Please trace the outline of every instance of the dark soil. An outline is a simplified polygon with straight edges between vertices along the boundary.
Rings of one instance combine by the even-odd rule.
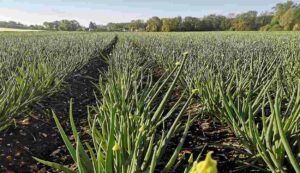
[[[107,70],[108,66],[104,59],[110,54],[118,40],[116,36],[109,45],[103,51],[95,51],[95,57],[93,58],[80,69],[66,77],[65,84],[65,90],[50,97],[45,97],[39,104],[35,105],[27,118],[19,120],[18,121],[16,126],[12,126],[0,134],[0,168],[1,172],[21,172],[55,172],[51,169],[46,167],[35,161],[32,157],[33,156],[49,161],[52,161],[64,164],[70,164],[72,161],[64,144],[53,120],[51,110],[55,112],[59,119],[67,134],[70,134],[69,116],[70,98],[73,98],[73,113],[77,126],[82,128],[81,132],[86,125],[86,118],[80,118],[87,116],[87,105],[94,105],[96,100],[94,96],[95,86],[99,80],[99,74]],[[71,134],[69,137],[72,138]]]
[[[217,119],[212,118],[213,116],[204,115],[200,115],[201,106],[196,103],[193,103],[186,112],[186,117],[183,117],[183,121],[187,121],[187,115],[191,114],[192,117],[198,117],[195,121],[190,128],[181,152],[179,158],[181,163],[174,172],[183,172],[188,165],[188,160],[192,152],[194,160],[200,155],[200,161],[205,159],[206,154],[210,151],[213,151],[213,159],[217,160],[218,164],[218,173],[226,173],[235,172],[240,173],[255,172],[259,172],[258,170],[252,167],[241,164],[246,161],[246,157],[247,153],[238,141],[238,140],[229,128],[219,123]],[[177,133],[173,138],[166,148],[166,152],[163,157],[161,165],[165,165],[166,163],[173,153],[183,133]],[[172,121],[173,122],[172,118],[169,120],[171,125]],[[158,168],[158,172],[160,172]]]
[[[73,98],[73,113],[78,129],[84,133],[87,124],[86,119],[81,117],[87,117],[87,105],[94,105],[96,101],[94,96],[95,86],[99,81],[99,74],[106,71],[108,67],[104,59],[110,54],[118,40],[117,36],[106,49],[95,53],[95,57],[80,69],[67,77],[65,81],[66,85],[63,91],[53,96],[44,98],[39,104],[33,106],[33,110],[28,117],[17,122],[17,126],[13,126],[0,134],[0,171],[8,173],[19,172],[54,172],[56,171],[35,161],[32,156],[42,159],[68,165],[72,165],[73,162],[64,144],[53,120],[51,110],[55,112],[70,139],[72,139],[69,122],[69,110],[70,98]],[[235,172],[251,172],[250,168],[246,170],[236,170],[241,164],[237,164],[237,160],[240,160],[244,152],[234,135],[228,128],[223,126],[215,119],[209,118],[213,116],[199,116],[199,112],[200,107],[196,104],[192,104],[188,111],[191,115],[199,117],[190,129],[181,153],[186,156],[182,158],[182,163],[175,172],[183,172],[184,168],[187,164],[188,157],[192,151],[195,159],[201,153],[201,159],[202,161],[208,151],[214,151],[213,158],[218,161],[218,167],[219,173]],[[182,134],[178,134],[172,139],[171,144],[167,147],[166,152],[162,159],[162,164],[170,158]],[[163,74],[163,69],[157,69],[154,73],[155,80]],[[179,97],[179,93],[175,93],[170,100],[176,101]]]

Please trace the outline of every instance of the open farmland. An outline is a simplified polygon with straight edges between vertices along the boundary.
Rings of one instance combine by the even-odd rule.
[[[39,33],[0,33],[0,159],[1,171],[26,172],[48,171],[57,173],[57,169],[67,172],[111,172],[193,172],[193,163],[202,160],[207,153],[214,152],[213,157],[217,162],[219,172],[295,172],[300,173],[300,38],[298,33],[286,32],[220,32],[190,33],[67,33],[37,32]]]

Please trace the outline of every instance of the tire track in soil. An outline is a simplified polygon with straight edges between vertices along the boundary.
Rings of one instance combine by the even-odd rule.
[[[20,121],[16,127],[11,127],[0,134],[0,172],[11,173],[18,173],[37,172],[41,173],[46,172],[55,172],[54,170],[39,163],[32,159],[33,156],[46,160],[66,164],[70,164],[73,162],[65,146],[57,129],[51,114],[51,109],[55,112],[59,119],[67,134],[71,134],[69,119],[69,106],[70,98],[73,98],[73,113],[77,126],[78,127],[82,127],[82,129],[77,129],[82,131],[87,124],[86,120],[87,112],[87,106],[95,104],[96,102],[94,95],[95,88],[94,83],[99,82],[99,75],[103,72],[107,71],[108,65],[104,60],[113,50],[118,41],[118,37],[116,35],[109,45],[101,51],[95,51],[96,56],[78,70],[66,77],[65,83],[67,83],[64,90],[50,97],[46,97],[38,104],[34,106],[31,116]],[[72,139],[71,135],[68,137]]]

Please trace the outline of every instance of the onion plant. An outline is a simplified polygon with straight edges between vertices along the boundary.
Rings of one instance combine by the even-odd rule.
[[[178,54],[183,50],[188,50],[190,53],[183,74],[180,79],[180,83],[184,87],[191,88],[196,88],[200,91],[202,98],[199,102],[209,115],[215,116],[225,125],[229,126],[232,131],[236,136],[248,154],[250,165],[254,166],[258,168],[275,172],[299,172],[299,120],[297,89],[297,84],[300,77],[299,69],[300,65],[299,56],[300,49],[299,40],[296,34],[268,33],[188,33],[180,34],[176,33],[160,34],[154,33],[127,37],[135,37],[135,40],[166,69],[172,69],[172,62],[178,60]]]
[[[81,67],[91,59],[101,55],[94,52],[101,52],[112,39],[114,35],[110,34],[103,35],[99,34],[59,33],[1,33],[0,36],[1,41],[0,44],[0,131],[6,128],[16,119],[24,117],[31,106],[41,100],[44,96],[48,96],[56,93],[58,89],[62,89],[62,81],[72,73]]]
[[[183,125],[182,118],[192,98],[193,94],[189,94],[187,100],[182,104],[184,97],[187,93],[184,91],[178,101],[167,110],[165,108],[181,73],[188,54],[184,54],[182,61],[176,65],[170,73],[164,75],[156,82],[154,82],[152,76],[144,66],[133,71],[128,71],[126,75],[122,70],[112,67],[109,73],[110,77],[105,79],[105,82],[100,81],[99,88],[102,97],[98,101],[97,106],[89,108],[89,129],[92,140],[92,145],[86,143],[85,148],[80,140],[74,124],[73,116],[70,110],[70,118],[73,134],[76,140],[76,147],[72,146],[60,124],[54,113],[55,120],[64,141],[73,159],[76,163],[77,169],[74,171],[55,163],[45,161],[35,158],[40,162],[66,172],[104,172],[108,173],[119,172],[129,173],[136,172],[154,172],[158,169],[164,172],[169,172],[173,170],[192,121],[191,116]],[[181,132],[182,126],[184,127],[183,135],[178,145],[175,149],[168,162],[164,165],[160,165],[162,157],[164,156],[166,148],[174,134]],[[168,123],[170,118],[175,118],[171,124]],[[120,62],[112,61],[117,64]],[[85,151],[88,150],[88,155]]]
[[[240,140],[252,159],[252,166],[259,167],[259,161],[263,160],[269,171],[276,172],[299,172],[299,157],[298,157],[300,142],[299,144],[300,103],[300,82],[293,90],[292,95],[285,95],[284,89],[275,78],[264,84],[259,92],[255,93],[253,88],[249,88],[246,90],[242,90],[242,88],[237,88],[233,93],[231,84],[226,87],[220,82],[215,83],[211,82],[203,89],[203,95],[207,102],[208,106],[218,115],[217,117],[230,127],[233,132]],[[278,85],[275,96],[271,91],[270,87],[274,82]]]

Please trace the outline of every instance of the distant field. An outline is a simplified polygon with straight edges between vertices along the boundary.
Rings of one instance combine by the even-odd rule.
[[[32,30],[24,29],[20,29],[6,28],[0,28],[0,32],[6,31],[10,31],[21,32],[25,32],[28,31],[26,32],[31,31],[41,31],[39,30]]]

